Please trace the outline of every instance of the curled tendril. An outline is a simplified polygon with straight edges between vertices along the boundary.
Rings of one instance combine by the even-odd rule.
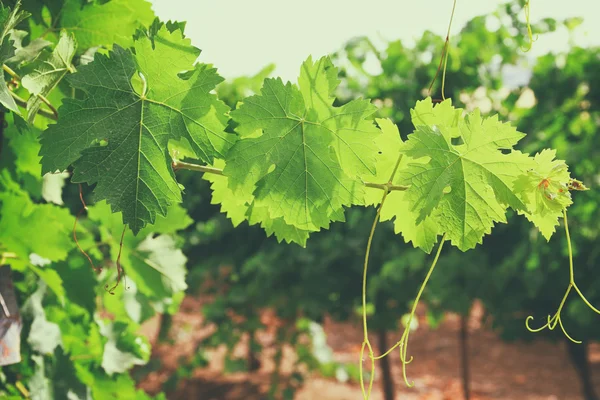
[[[359,371],[361,390],[362,390],[364,399],[368,400],[370,396],[372,389],[374,381],[375,363],[375,359],[372,347],[369,341],[364,340],[361,347],[360,358],[361,359]],[[371,362],[369,374],[369,383],[368,390],[365,389],[364,381],[363,376],[363,371],[364,353],[366,347],[369,351],[369,358]]]
[[[531,328],[530,323],[534,318],[533,316],[527,316],[525,323],[527,330],[533,333],[539,332],[547,328],[549,330],[554,330],[558,324],[565,335],[570,341],[579,344],[583,342],[575,339],[569,335],[564,326],[561,318],[561,314],[565,303],[572,289],[574,289],[584,303],[592,310],[596,313],[600,315],[600,310],[591,304],[584,295],[575,282],[574,278],[573,255],[566,210],[563,210],[563,214],[565,230],[567,240],[570,272],[570,277],[569,284],[556,313],[552,316],[548,315],[546,324],[538,328]]]
[[[582,343],[582,341],[574,339],[566,330],[561,318],[561,314],[562,310],[570,291],[574,287],[570,284],[557,311],[553,316],[547,315],[547,323],[537,328],[532,328],[530,325],[530,321],[534,320],[533,316],[528,316],[525,323],[526,327],[530,332],[535,333],[539,332],[547,328],[547,329],[551,331],[555,329],[558,324],[566,337],[571,341],[578,344]]]

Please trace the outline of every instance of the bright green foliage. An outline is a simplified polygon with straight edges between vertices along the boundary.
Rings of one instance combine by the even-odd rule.
[[[5,250],[16,253],[17,258],[10,261],[13,267],[22,270],[29,265],[30,255],[34,253],[43,258],[52,261],[64,260],[69,252],[75,245],[70,235],[74,221],[68,210],[51,204],[34,204],[26,193],[19,188],[5,172],[0,178],[0,221],[0,242]],[[50,233],[48,227],[53,227]]]
[[[558,223],[558,218],[563,216],[563,210],[572,204],[571,196],[567,185],[571,180],[567,165],[561,160],[555,160],[556,150],[544,150],[535,156],[536,166],[523,175],[515,183],[515,189],[527,205],[529,210],[521,213],[538,228],[544,237],[549,241]]]
[[[12,10],[0,3],[0,63],[4,64],[9,59],[15,55],[15,48],[13,42],[10,37],[10,31],[15,28],[15,26],[30,15],[26,12],[19,10],[20,0]],[[18,114],[20,113],[17,106],[6,84],[3,80],[0,83],[0,103],[10,110]]]
[[[259,224],[266,232],[267,236],[275,235],[279,242],[296,243],[305,248],[310,232],[310,231],[301,229],[293,225],[287,224],[282,217],[274,218],[270,218],[266,207],[257,206],[254,202],[248,209],[247,215],[249,224]]]
[[[222,80],[214,69],[201,64],[194,64],[199,52],[179,30],[171,32],[164,26],[153,39],[142,37],[135,42],[135,54],[118,46],[107,56],[97,54],[94,62],[79,68],[78,73],[68,77],[73,87],[83,90],[87,96],[85,100],[67,100],[61,108],[58,124],[49,126],[42,139],[43,172],[63,170],[73,163],[74,173],[72,181],[96,184],[94,192],[96,200],[106,199],[114,212],[123,211],[123,220],[136,234],[148,223],[154,223],[157,214],[165,215],[169,204],[181,202],[181,188],[177,183],[171,168],[167,148],[169,139],[185,138],[198,158],[205,162],[212,162],[215,157],[222,157],[233,141],[225,131],[227,107],[209,92]]]
[[[126,48],[132,45],[132,35],[138,27],[149,25],[154,18],[150,3],[144,0],[117,0],[103,1],[95,0],[83,2],[79,0],[52,0],[48,6],[51,17],[51,26],[44,26],[46,21],[42,21],[41,31],[57,32],[63,29],[74,34],[79,46],[78,50],[81,54],[87,49],[98,46],[112,47],[113,43]]]
[[[13,125],[5,130],[4,135],[10,139],[9,144],[13,153],[15,154],[15,159],[14,163],[16,173],[20,176],[28,175],[37,180],[41,180],[41,171],[40,158],[38,154],[40,147],[38,140],[40,131],[32,127],[26,129],[20,132]]]
[[[246,202],[247,200],[235,195],[228,185],[229,177],[207,173],[202,176],[203,178],[210,182],[212,191],[211,204],[221,204],[221,212],[226,214],[231,221],[234,227],[236,227],[245,220],[248,209]],[[222,160],[215,160],[214,166],[222,169],[226,163]]]
[[[411,161],[399,171],[396,182],[410,186],[405,195],[405,199],[410,205],[409,210],[417,214],[416,223],[421,223],[430,215],[439,229],[439,233],[446,233],[447,239],[464,251],[476,246],[485,234],[489,234],[495,222],[506,222],[505,212],[508,206],[518,210],[525,210],[526,206],[513,191],[514,181],[531,167],[532,163],[528,156],[512,149],[524,135],[508,124],[500,123],[496,117],[483,119],[477,110],[458,120],[455,111],[449,107],[443,112],[434,113],[432,101],[418,102],[412,114],[416,129],[403,146],[403,152]],[[427,158],[427,163],[412,162]],[[397,214],[402,215],[402,209],[398,209]],[[511,150],[504,155],[502,150]]]
[[[184,23],[160,23],[144,0],[25,0],[34,18],[14,29],[26,13],[0,9],[0,58],[16,82],[0,85],[0,101],[8,110],[1,114],[11,127],[0,129],[0,257],[18,271],[16,283],[20,298],[30,298],[23,310],[25,333],[23,363],[8,367],[0,385],[1,393],[16,394],[15,384],[18,379],[40,398],[148,398],[126,372],[149,361],[150,343],[139,335],[140,324],[157,313],[174,314],[189,284],[181,230],[190,238],[186,253],[195,263],[208,265],[215,302],[202,311],[220,329],[210,342],[235,344],[244,329],[250,334],[250,349],[260,351],[252,336],[261,327],[259,310],[268,306],[284,319],[333,317],[347,320],[357,309],[364,243],[375,210],[358,207],[345,213],[345,206],[379,204],[388,181],[396,185],[382,206],[381,221],[391,220],[405,241],[430,253],[442,233],[463,251],[475,247],[497,222],[505,222],[508,206],[527,216],[549,238],[563,210],[571,204],[572,180],[563,161],[554,161],[554,151],[543,151],[533,158],[512,149],[524,135],[494,117],[483,119],[478,111],[465,115],[449,101],[434,106],[430,99],[417,103],[411,113],[414,130],[403,142],[395,123],[400,124],[404,136],[412,130],[406,113],[432,79],[436,66],[422,55],[440,53],[444,40],[427,32],[412,50],[392,42],[384,57],[360,39],[346,48],[353,67],[361,70],[367,52],[375,52],[384,72],[369,77],[363,91],[347,73],[343,92],[377,98],[375,102],[335,98],[339,73],[328,58],[308,59],[301,68],[297,85],[267,78],[272,69],[223,85],[213,66],[195,63],[200,53],[183,35]],[[421,278],[425,255],[388,238],[393,224],[380,227],[373,243],[367,291],[372,328],[395,329]],[[501,53],[503,64],[517,60],[506,44],[512,40],[507,28],[481,34],[486,18],[480,17],[450,50],[447,91],[454,97],[480,86],[501,87],[499,77],[478,67]],[[221,215],[203,218],[212,211],[199,188],[209,186],[190,170],[176,172],[188,191],[186,202],[197,225],[180,205],[183,186],[176,181],[171,159],[191,158],[224,171],[202,177],[211,182],[212,204],[219,204],[236,229]],[[103,272],[96,275],[72,237],[74,215],[82,207],[76,186],[62,192],[64,176],[81,185],[89,208],[79,215],[77,242]],[[483,258],[474,255],[467,266],[445,276],[440,288],[467,278],[487,276]],[[561,131],[587,135],[594,131],[596,118],[579,110],[588,107],[582,97],[569,102],[581,118]],[[251,225],[258,225],[278,240],[306,245],[309,234],[347,218],[348,222],[318,234],[312,250],[279,246]],[[437,292],[443,306],[467,311],[472,288],[459,298],[451,287]],[[308,328],[298,329],[291,324],[277,329],[278,355],[283,341],[298,344]],[[590,161],[571,164],[587,183],[595,177],[597,164]],[[297,346],[299,363],[314,368],[317,362],[304,345]],[[56,125],[42,103],[42,95],[55,105],[62,103]],[[19,117],[14,99],[27,98],[28,124]],[[126,278],[115,288],[116,268],[122,267]],[[393,119],[378,120],[379,130],[371,120],[375,112]],[[239,360],[227,357],[225,366],[239,368]],[[228,116],[229,108],[214,93],[237,109]],[[589,207],[580,207],[580,214],[593,215]],[[542,119],[561,120],[547,111]],[[95,204],[86,197],[92,189]],[[230,318],[232,308],[241,319]],[[450,257],[446,264],[461,264]],[[589,227],[582,234],[595,235]],[[225,263],[231,273],[222,274]]]
[[[429,253],[437,240],[438,228],[433,217],[426,217],[421,223],[417,224],[418,215],[410,209],[410,204],[406,199],[406,191],[392,191],[388,195],[380,217],[381,221],[391,220],[398,215],[398,210],[402,210],[402,216],[394,219],[395,233],[402,233],[405,242],[412,242],[414,247],[418,247]],[[403,143],[397,127],[388,119],[378,119],[377,122],[383,133],[375,140],[379,150],[378,154],[376,182],[384,183],[389,181],[400,156]],[[367,189],[367,205],[378,204],[382,198],[382,192],[378,189]],[[399,171],[407,167],[409,157],[402,157],[398,166]]]
[[[155,397],[151,397],[141,390],[136,389],[135,382],[129,375],[119,375],[115,377],[110,377],[96,378],[92,387],[92,393],[94,398],[103,399],[121,399],[144,400],[156,399],[157,400],[163,400],[167,398],[162,394]]]
[[[72,35],[62,32],[59,41],[54,50],[50,53],[45,53],[36,59],[32,72],[22,78],[22,84],[31,94],[27,107],[28,115],[27,119],[29,123],[33,122],[42,102],[38,95],[47,96],[58,84],[68,72],[74,72],[71,63],[75,54],[76,44]]]
[[[377,148],[376,163],[376,174],[370,178],[375,182],[380,183],[384,183],[389,181],[395,166],[398,161],[403,143],[397,126],[389,119],[376,119],[377,124],[381,130],[382,134],[378,135],[375,140],[375,144]],[[373,189],[367,189],[365,197],[365,205],[376,205],[381,201],[382,193],[379,189],[371,188]]]
[[[292,225],[286,224],[282,217],[271,219],[268,215],[268,211],[266,207],[261,207],[252,202],[252,196],[241,197],[235,194],[228,185],[229,177],[212,174],[204,174],[204,178],[212,183],[211,186],[212,191],[211,204],[221,204],[221,212],[225,213],[232,223],[235,228],[246,219],[250,225],[258,224],[265,230],[268,236],[275,235],[279,242],[284,241],[288,243],[294,242],[304,247],[309,235],[309,231],[300,229]],[[222,160],[216,160],[214,165],[218,168],[223,168],[225,164]]]
[[[242,105],[231,113],[241,137],[228,154],[225,174],[230,178],[229,185],[235,194],[244,198],[254,194],[253,207],[265,208],[264,216],[270,219],[283,218],[284,223],[304,231],[315,231],[328,226],[331,220],[340,218],[344,206],[363,202],[364,192],[359,175],[375,172],[375,138],[378,134],[376,127],[367,118],[376,110],[368,101],[356,100],[341,107],[334,107],[332,93],[337,85],[337,71],[327,57],[314,62],[310,58],[302,65],[298,87],[289,83],[285,84],[279,79],[265,79],[261,94],[247,98]]]

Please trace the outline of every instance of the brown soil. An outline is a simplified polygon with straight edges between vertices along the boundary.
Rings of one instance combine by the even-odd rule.
[[[471,400],[582,400],[579,380],[563,345],[539,341],[532,343],[504,343],[493,333],[481,326],[481,307],[474,307],[469,323],[469,344],[471,379]],[[413,380],[415,385],[411,388],[405,387],[397,351],[390,355],[398,400],[463,400],[459,363],[459,317],[449,314],[437,330],[430,330],[423,321],[418,330],[411,334],[409,352],[415,358],[408,368],[409,380]],[[179,382],[176,391],[167,394],[168,399],[230,400],[264,400],[270,384],[270,373],[273,369],[272,358],[274,351],[269,345],[273,339],[268,331],[257,336],[265,350],[260,356],[262,368],[255,372],[223,375],[222,371],[224,349],[210,351],[210,367],[194,370],[191,379]],[[161,360],[161,370],[149,374],[139,386],[151,393],[159,392],[163,383],[172,375],[181,359],[190,356],[199,342],[209,334],[212,328],[203,327],[200,310],[201,301],[188,296],[184,301],[180,311],[174,318],[171,334],[175,344],[159,344],[155,346],[153,356]],[[296,400],[362,400],[359,384],[342,383],[312,374],[296,396]],[[329,321],[325,323],[328,344],[333,348],[335,361],[352,363],[358,359],[362,337],[360,324],[334,323]],[[600,394],[600,344],[590,344],[592,369],[596,377],[596,390]],[[294,353],[288,348],[284,353],[283,372],[289,371],[294,360]],[[154,343],[159,320],[153,320],[143,328],[145,332],[152,332],[150,339]],[[380,384],[376,379],[371,400],[382,400]],[[236,351],[241,358],[247,352],[243,343]],[[395,343],[399,335],[390,333],[388,339],[389,343]],[[370,342],[376,343],[374,336]]]

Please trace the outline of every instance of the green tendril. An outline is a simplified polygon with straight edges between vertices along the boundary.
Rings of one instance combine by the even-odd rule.
[[[572,289],[575,289],[576,292],[586,305],[596,313],[600,315],[600,310],[592,305],[583,294],[575,282],[574,276],[573,255],[570,235],[568,225],[566,209],[563,212],[563,216],[566,236],[568,249],[569,263],[569,284],[560,304],[556,312],[553,316],[548,315],[546,324],[538,328],[531,328],[530,323],[534,318],[531,316],[527,316],[525,323],[527,330],[533,333],[539,332],[547,328],[550,330],[554,330],[558,324],[566,337],[571,341],[578,344],[583,342],[575,339],[569,335],[564,326],[561,317],[562,310]]]
[[[537,41],[538,37],[537,34],[535,39],[534,40],[530,21],[530,0],[526,0],[524,7],[525,15],[526,19],[527,33],[529,41],[526,46],[521,48],[523,52],[527,52],[531,50],[533,42]]]
[[[445,48],[444,55],[444,62],[442,76],[442,81],[441,92],[442,100],[446,100],[445,95],[445,87],[446,73],[448,57],[449,53],[450,35],[451,28],[454,17],[456,5],[456,0],[454,0],[450,19],[447,32]]]
[[[414,382],[409,382],[407,377],[406,366],[413,361],[412,355],[408,361],[406,355],[407,353],[408,343],[412,321],[415,316],[417,306],[428,282],[438,262],[445,239],[445,234],[443,234],[434,259],[413,303],[412,309],[405,327],[403,335],[400,341],[401,345],[399,345],[400,357],[402,364],[403,377],[406,384],[409,388],[414,386]]]

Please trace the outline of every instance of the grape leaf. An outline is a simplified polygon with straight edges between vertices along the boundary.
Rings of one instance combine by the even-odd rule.
[[[211,182],[211,187],[212,193],[211,200],[211,204],[221,204],[221,213],[225,213],[232,223],[235,228],[246,219],[250,225],[259,224],[265,230],[268,236],[275,235],[279,242],[284,241],[288,243],[294,242],[300,244],[304,248],[309,235],[309,231],[302,230],[294,226],[286,224],[282,218],[270,218],[266,208],[256,206],[251,195],[244,197],[234,194],[228,184],[229,178],[225,176],[207,173],[202,177]],[[223,160],[215,160],[214,166],[218,168],[223,168],[225,164]]]
[[[175,180],[168,153],[168,140],[185,138],[198,158],[210,164],[215,157],[222,158],[236,137],[225,132],[227,106],[209,92],[222,80],[214,69],[202,64],[193,64],[200,53],[179,30],[170,32],[163,26],[152,41],[147,37],[140,37],[135,44],[135,53],[116,46],[109,56],[97,55],[95,61],[79,68],[78,73],[66,77],[73,87],[83,90],[87,96],[84,100],[66,99],[59,111],[58,123],[50,126],[43,136],[41,153],[43,173],[66,169],[72,163],[74,167],[73,181],[95,184],[94,195],[95,200],[106,199],[114,212],[122,211],[124,221],[136,234],[148,223],[154,223],[157,213],[164,216],[170,204],[181,202],[181,188]]]
[[[430,97],[428,97],[422,101],[418,101],[413,109],[411,109],[411,120],[414,126],[427,125],[425,126],[441,125],[446,126],[449,131],[453,132],[452,137],[457,137],[461,135],[458,132],[458,126],[463,117],[463,109],[453,107],[450,99],[439,103],[434,107],[433,102]]]
[[[220,210],[232,221],[233,226],[236,227],[245,220],[247,219],[246,214],[248,210],[248,202],[252,201],[251,195],[245,198],[235,195],[228,185],[229,177],[210,173],[205,173],[202,178],[212,183],[211,184],[212,195],[211,198],[211,204],[221,204]],[[215,160],[214,167],[223,169],[226,163],[222,160]]]
[[[111,46],[115,44],[124,47],[129,47],[132,43],[132,36],[138,27],[149,25],[155,17],[150,3],[144,0],[112,0],[108,2],[94,1],[85,2],[82,6],[81,0],[65,0],[61,10],[57,12],[59,20],[57,29],[62,28],[74,34],[81,51],[97,46]]]
[[[25,46],[23,46],[23,40],[28,34],[28,32],[14,29],[11,33],[11,39],[15,48],[15,55],[6,61],[6,64],[19,68],[24,65],[31,63],[37,59],[42,54],[42,50],[53,43],[42,38],[36,38],[32,40]]]
[[[271,219],[282,218],[285,223],[306,231],[316,231],[329,225],[333,215],[339,215],[343,207],[364,202],[364,187],[358,175],[367,172],[375,173],[374,140],[379,131],[367,118],[375,111],[375,107],[365,100],[356,100],[341,107],[332,106],[333,98],[331,94],[337,84],[335,77],[337,73],[328,58],[323,58],[314,63],[310,57],[301,67],[299,86],[284,83],[279,79],[265,79],[261,94],[247,98],[241,106],[231,113],[241,137],[227,155],[224,173],[230,178],[229,185],[236,195],[244,197],[253,194],[255,207],[265,207]]]
[[[567,165],[561,160],[555,160],[556,151],[546,149],[534,156],[535,166],[515,181],[515,190],[527,205],[529,209],[518,211],[538,228],[544,237],[549,241],[558,223],[558,218],[563,216],[563,210],[572,204],[571,194],[568,189],[568,185],[571,180]]]
[[[47,53],[37,59],[33,67],[33,71],[22,78],[22,84],[32,95],[28,101],[27,106],[28,115],[27,119],[29,123],[33,123],[38,111],[41,107],[42,101],[39,96],[47,96],[69,72],[74,72],[71,62],[75,54],[76,44],[72,35],[70,35],[63,31],[61,33],[59,41],[52,53]]]
[[[311,231],[303,230],[295,226],[287,224],[281,217],[277,218],[270,218],[266,207],[260,207],[253,203],[248,208],[247,214],[249,225],[259,224],[266,232],[268,237],[274,234],[280,244],[283,240],[287,243],[296,243],[305,248],[310,232]],[[336,219],[340,217],[334,217]]]
[[[387,196],[385,203],[381,211],[380,220],[385,221],[394,219],[394,228],[396,233],[401,233],[406,243],[412,242],[414,247],[418,247],[429,253],[437,241],[438,227],[433,217],[429,216],[417,224],[418,215],[410,209],[410,203],[406,200],[405,191],[391,191]],[[397,127],[390,119],[376,119],[382,133],[376,140],[376,144],[379,148],[376,167],[378,172],[374,178],[375,182],[384,183],[389,181],[400,156],[403,144]],[[381,201],[383,192],[379,189],[368,187],[366,197],[366,205],[378,205]],[[400,170],[406,167],[408,163],[408,157],[403,157],[398,166]]]
[[[495,222],[506,222],[505,209],[509,206],[517,210],[526,210],[527,206],[513,191],[514,181],[532,166],[533,159],[511,148],[525,135],[509,125],[499,122],[496,116],[484,119],[477,110],[460,119],[447,115],[454,112],[450,109],[434,118],[435,114],[431,113],[426,125],[422,125],[418,115],[426,114],[421,106],[419,114],[413,113],[416,129],[403,145],[403,152],[410,162],[398,172],[397,183],[411,186],[405,193],[405,198],[411,206],[409,210],[417,215],[416,224],[422,223],[427,216],[433,216],[435,222],[450,241],[464,252],[480,243],[484,234],[489,234]],[[509,154],[503,154],[502,150],[509,150]],[[432,214],[436,209],[438,214]]]

